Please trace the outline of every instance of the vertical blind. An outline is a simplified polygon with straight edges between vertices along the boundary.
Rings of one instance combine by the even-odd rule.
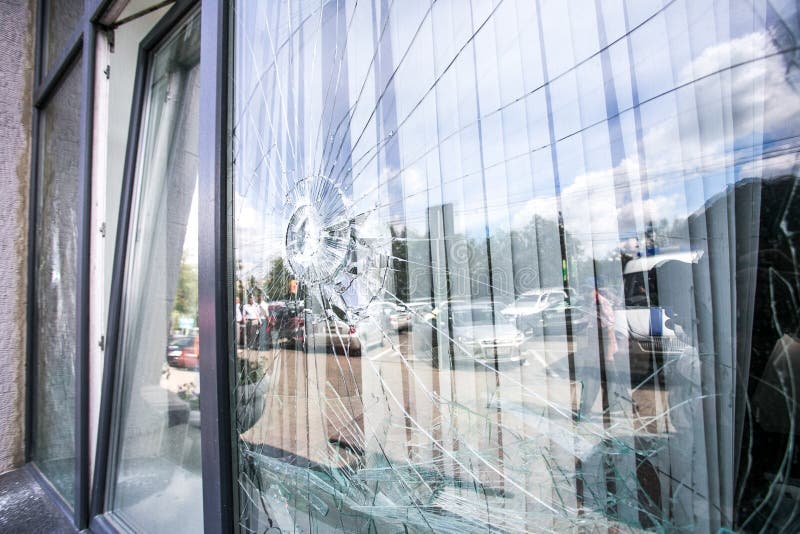
[[[713,531],[723,528],[793,529],[800,515],[791,505],[799,470],[795,457],[799,291],[797,224],[800,214],[797,174],[800,115],[797,6],[791,1],[596,1],[394,2],[390,0],[257,3],[235,1],[231,131],[235,286],[236,417],[242,529],[367,530],[560,530],[580,525]]]

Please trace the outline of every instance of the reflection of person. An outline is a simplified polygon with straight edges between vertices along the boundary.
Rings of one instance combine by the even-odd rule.
[[[270,337],[271,343],[273,347],[277,345],[279,337],[280,330],[278,322],[277,314],[277,310],[275,310],[270,314],[268,311],[268,328],[270,333]]]
[[[244,320],[246,324],[246,343],[249,348],[256,348],[257,336],[260,322],[259,315],[259,307],[254,304],[252,296],[248,297],[248,303],[244,306],[243,311]]]
[[[236,332],[236,337],[237,345],[242,346],[244,343],[244,323],[243,312],[241,302],[238,296],[235,299]]]
[[[599,338],[603,341],[604,355],[607,361],[614,362],[614,356],[618,351],[618,347],[615,332],[615,316],[613,308],[609,300],[604,297],[595,286],[591,293],[589,302],[594,304],[597,311],[599,326],[601,331]]]
[[[259,350],[266,350],[268,347],[267,331],[268,319],[268,306],[259,293],[257,300],[257,309],[260,322],[259,336],[258,346]]]
[[[616,381],[618,376],[615,365],[615,356],[618,351],[618,345],[615,332],[615,313],[611,303],[596,287],[594,279],[588,279],[583,286],[583,293],[590,319],[587,331],[590,340],[596,336],[598,342],[599,354],[594,358],[582,358],[582,361],[597,361],[598,367],[597,372],[593,369],[589,370],[588,375],[593,378],[585,380],[580,410],[582,416],[587,416],[590,410],[602,388],[608,388],[610,383]],[[590,343],[585,350],[592,350],[595,345]],[[603,406],[604,411],[609,406]]]

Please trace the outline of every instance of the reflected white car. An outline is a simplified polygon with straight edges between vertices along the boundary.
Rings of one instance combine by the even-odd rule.
[[[526,336],[501,314],[493,311],[490,304],[456,304],[448,307],[448,314],[452,327],[453,338],[456,343],[455,358],[461,359],[467,356],[491,363],[505,361],[521,361],[521,348]]]
[[[314,322],[306,320],[307,330],[307,351],[312,352],[325,352],[343,356],[352,356],[357,357],[362,355],[362,349],[383,345],[385,334],[374,321],[363,321],[355,325],[350,325],[339,319],[321,319]]]
[[[618,337],[627,341],[629,353],[631,373],[638,377],[647,377],[670,361],[693,349],[681,323],[690,327],[693,316],[692,266],[700,262],[703,256],[702,251],[690,251],[658,254],[629,261],[624,268],[623,275],[625,295],[625,309],[615,311],[615,328]]]
[[[515,323],[520,329],[533,335],[562,334],[567,334],[566,312],[570,311],[570,321],[571,333],[583,332],[587,325],[586,311],[576,304],[580,303],[578,296],[574,290],[570,288],[555,287],[557,288],[545,288],[528,291],[523,293],[511,304],[504,308],[501,312],[504,316]]]
[[[370,315],[377,322],[392,332],[407,331],[411,326],[412,312],[407,308],[391,302],[380,301],[375,303],[370,306]]]

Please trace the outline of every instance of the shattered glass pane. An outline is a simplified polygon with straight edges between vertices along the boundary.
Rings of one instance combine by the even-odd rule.
[[[414,2],[338,0],[262,2],[234,1],[231,141],[235,276],[232,317],[240,530],[246,532],[416,532],[642,530],[715,532],[719,529],[789,531],[800,529],[800,471],[795,446],[800,412],[795,381],[800,355],[800,183],[797,178],[800,131],[799,13],[794,2],[648,2],[458,1]]]

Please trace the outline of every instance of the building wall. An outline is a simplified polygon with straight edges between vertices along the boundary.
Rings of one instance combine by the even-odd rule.
[[[24,0],[0,0],[0,155],[0,265],[0,473],[22,464],[24,460],[25,324],[29,177],[30,173],[30,132],[32,115],[34,3]]]

